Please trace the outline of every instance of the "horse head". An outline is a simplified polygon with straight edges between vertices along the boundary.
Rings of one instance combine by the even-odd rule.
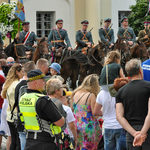
[[[101,42],[98,43],[100,44],[98,44],[92,48],[91,47],[88,51],[88,56],[93,63],[95,64],[96,63],[103,64],[103,60],[105,56],[104,49],[103,51],[103,46]]]
[[[142,61],[146,61],[144,60],[148,59],[148,54],[146,46],[143,42],[139,41],[137,41],[137,44],[131,48],[131,57],[136,58],[138,58]]]
[[[130,49],[130,47],[126,39],[118,36],[118,38],[115,44],[114,49],[117,49],[121,52],[128,52]]]
[[[48,42],[47,41],[45,37],[40,40],[39,41],[38,46],[37,44],[37,48],[40,54],[49,54]]]
[[[36,63],[37,60],[41,58],[45,58],[48,59],[50,55],[48,45],[48,43],[46,39],[47,38],[43,38],[38,40],[38,44],[35,51],[33,55],[33,61]]]

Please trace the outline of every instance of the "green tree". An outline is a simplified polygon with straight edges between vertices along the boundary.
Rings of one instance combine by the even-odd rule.
[[[19,23],[17,18],[16,18],[14,14],[15,12],[16,3],[15,2],[9,3],[11,4],[7,3],[2,3],[0,6],[0,31],[2,34],[4,40],[10,31],[11,33],[11,38],[14,39],[16,35],[16,34],[18,31],[18,23]],[[22,28],[21,24],[20,27],[21,28]]]
[[[129,21],[129,25],[134,29],[136,35],[138,35],[139,31],[143,29],[144,27],[144,21],[150,21],[150,15],[148,11],[149,0],[136,0],[136,4],[131,6],[131,8],[130,6],[131,11],[130,15],[128,17]]]

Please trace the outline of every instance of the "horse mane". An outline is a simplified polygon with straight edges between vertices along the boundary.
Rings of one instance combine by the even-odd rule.
[[[40,40],[39,41],[39,42],[34,53],[33,58],[33,60],[36,64],[37,61],[40,57],[41,53],[40,48],[39,48],[41,44],[45,41],[46,41],[45,37],[44,37]]]

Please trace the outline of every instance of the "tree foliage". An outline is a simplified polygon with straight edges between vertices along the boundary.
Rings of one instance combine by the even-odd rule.
[[[0,6],[0,32],[1,32],[4,39],[6,39],[4,38],[10,34],[7,34],[11,32],[11,38],[15,39],[14,38],[15,36],[18,31],[18,23],[19,23],[17,18],[16,18],[14,14],[15,12],[16,3],[14,2],[12,3],[2,3]]]
[[[144,27],[144,21],[150,21],[150,13],[148,11],[149,0],[136,0],[136,4],[131,6],[130,9],[131,9],[131,13],[128,17],[129,21],[129,25],[134,29],[136,35],[138,35],[139,31],[143,29]]]

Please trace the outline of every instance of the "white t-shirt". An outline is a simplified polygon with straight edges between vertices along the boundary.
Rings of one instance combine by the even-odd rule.
[[[110,93],[108,92],[110,91],[104,90],[102,89],[97,96],[96,102],[101,105],[102,105],[102,110],[103,114],[104,124],[103,123],[104,128],[111,129],[117,129],[122,128],[122,127],[116,119],[116,112],[115,108],[116,102],[115,97],[111,97]]]
[[[67,114],[66,121],[67,123],[67,127],[66,127],[70,137],[73,138],[73,135],[70,129],[69,130],[69,125],[68,124],[75,121],[75,119],[72,111],[70,107],[65,105],[63,105],[63,107]]]

